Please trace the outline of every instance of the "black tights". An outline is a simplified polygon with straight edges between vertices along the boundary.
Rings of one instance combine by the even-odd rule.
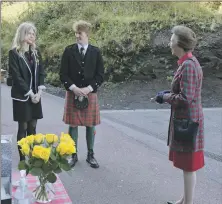
[[[30,135],[36,134],[36,130],[37,120],[35,119],[27,122],[18,122],[18,126],[17,141],[18,141],[27,136]],[[25,160],[25,156],[23,155],[22,154],[19,145],[18,148],[20,159],[20,161]]]

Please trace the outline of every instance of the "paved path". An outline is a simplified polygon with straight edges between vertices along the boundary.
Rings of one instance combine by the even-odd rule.
[[[97,127],[97,132],[95,144],[95,149],[96,157],[100,164],[100,168],[96,170],[89,167],[85,162],[86,154],[86,146],[84,132],[84,128],[80,128],[79,145],[79,161],[71,175],[64,173],[60,176],[74,204],[163,204],[168,200],[173,200],[179,198],[183,189],[182,172],[172,166],[168,159],[168,149],[166,145],[166,139],[169,115],[169,110],[137,110],[135,111],[102,111],[101,115],[102,119],[102,124]],[[219,204],[222,200],[222,108],[216,109],[205,109],[206,149],[205,157],[206,163],[206,167],[198,172],[198,182],[196,190],[195,204]],[[64,100],[60,98],[44,93],[43,98],[44,119],[39,121],[37,131],[44,133],[50,132],[59,134],[61,132],[67,130],[67,126],[63,124],[62,119]],[[1,87],[1,108],[2,134],[12,134],[16,135],[17,128],[17,124],[12,121],[12,102],[10,96],[10,88],[2,84]],[[17,148],[15,146],[16,139],[14,136],[13,159],[13,168],[16,168],[18,160]]]

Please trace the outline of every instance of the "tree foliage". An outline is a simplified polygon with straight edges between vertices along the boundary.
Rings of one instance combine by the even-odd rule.
[[[74,34],[72,30],[72,25],[74,21],[81,19],[91,22],[93,26],[93,30],[90,39],[91,43],[101,48],[105,59],[106,68],[114,66],[119,60],[123,61],[129,59],[122,53],[116,52],[116,49],[130,45],[130,53],[138,53],[145,47],[149,46],[150,35],[162,29],[169,28],[177,24],[188,23],[203,31],[210,30],[212,23],[221,24],[221,13],[215,11],[220,11],[221,2],[167,2],[110,2],[23,2],[11,4],[4,2],[2,9],[2,36],[3,66],[7,58],[7,54],[9,49],[17,27],[21,22],[28,21],[33,21],[38,29],[38,45],[42,52],[43,57],[46,62],[46,66],[48,73],[47,79],[51,83],[57,84],[59,61],[61,55],[65,47],[74,42]]]

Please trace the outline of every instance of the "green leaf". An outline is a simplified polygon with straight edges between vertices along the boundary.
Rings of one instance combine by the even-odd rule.
[[[61,158],[60,163],[60,168],[64,170],[65,171],[70,171],[71,169],[71,167],[69,163],[67,162],[69,161],[63,158]]]
[[[30,174],[34,176],[40,176],[43,172],[44,171],[40,168],[35,167],[30,170]]]
[[[26,170],[27,168],[27,164],[26,166],[25,160],[23,160],[19,162],[18,167],[19,170]]]
[[[57,174],[58,174],[62,172],[62,171],[60,167],[58,167],[54,170],[52,171]]]
[[[50,173],[49,175],[48,173],[47,180],[51,183],[55,183],[57,179],[56,175],[54,173]]]
[[[71,170],[71,166],[67,163],[68,164],[60,163],[61,170],[62,169],[65,171],[70,171]]]
[[[44,161],[40,159],[38,159],[34,161],[33,166],[38,168],[42,167],[42,166],[44,163]]]
[[[53,170],[57,169],[58,165],[59,166],[57,161],[51,161],[51,167]]]
[[[51,152],[50,157],[54,162],[56,159],[56,157],[54,153],[53,152],[52,150]]]
[[[25,160],[26,166],[30,167],[30,165],[29,160]]]
[[[62,164],[66,164],[64,165],[68,164],[68,160],[64,158],[61,158],[60,163]]]
[[[28,165],[33,167],[33,164],[36,159],[36,158],[31,157],[28,161],[27,160]]]
[[[62,161],[63,160],[67,160],[67,157],[70,155],[65,155],[67,154],[61,156]]]
[[[43,173],[46,174],[47,174],[52,171],[52,169],[49,165],[48,163],[44,163],[42,167]]]

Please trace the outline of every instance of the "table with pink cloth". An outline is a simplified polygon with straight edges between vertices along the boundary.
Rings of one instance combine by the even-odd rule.
[[[57,179],[56,183],[53,184],[55,191],[55,196],[53,200],[53,201],[50,202],[50,204],[72,204],[72,202],[67,193],[59,177],[57,175]],[[29,174],[27,176],[27,181],[29,190],[32,191],[37,187],[37,177],[33,176]],[[18,180],[20,175],[19,172],[13,172],[12,175],[12,183],[17,180]],[[16,188],[14,187],[12,187],[12,199],[13,199]],[[38,204],[36,201],[35,204]]]

